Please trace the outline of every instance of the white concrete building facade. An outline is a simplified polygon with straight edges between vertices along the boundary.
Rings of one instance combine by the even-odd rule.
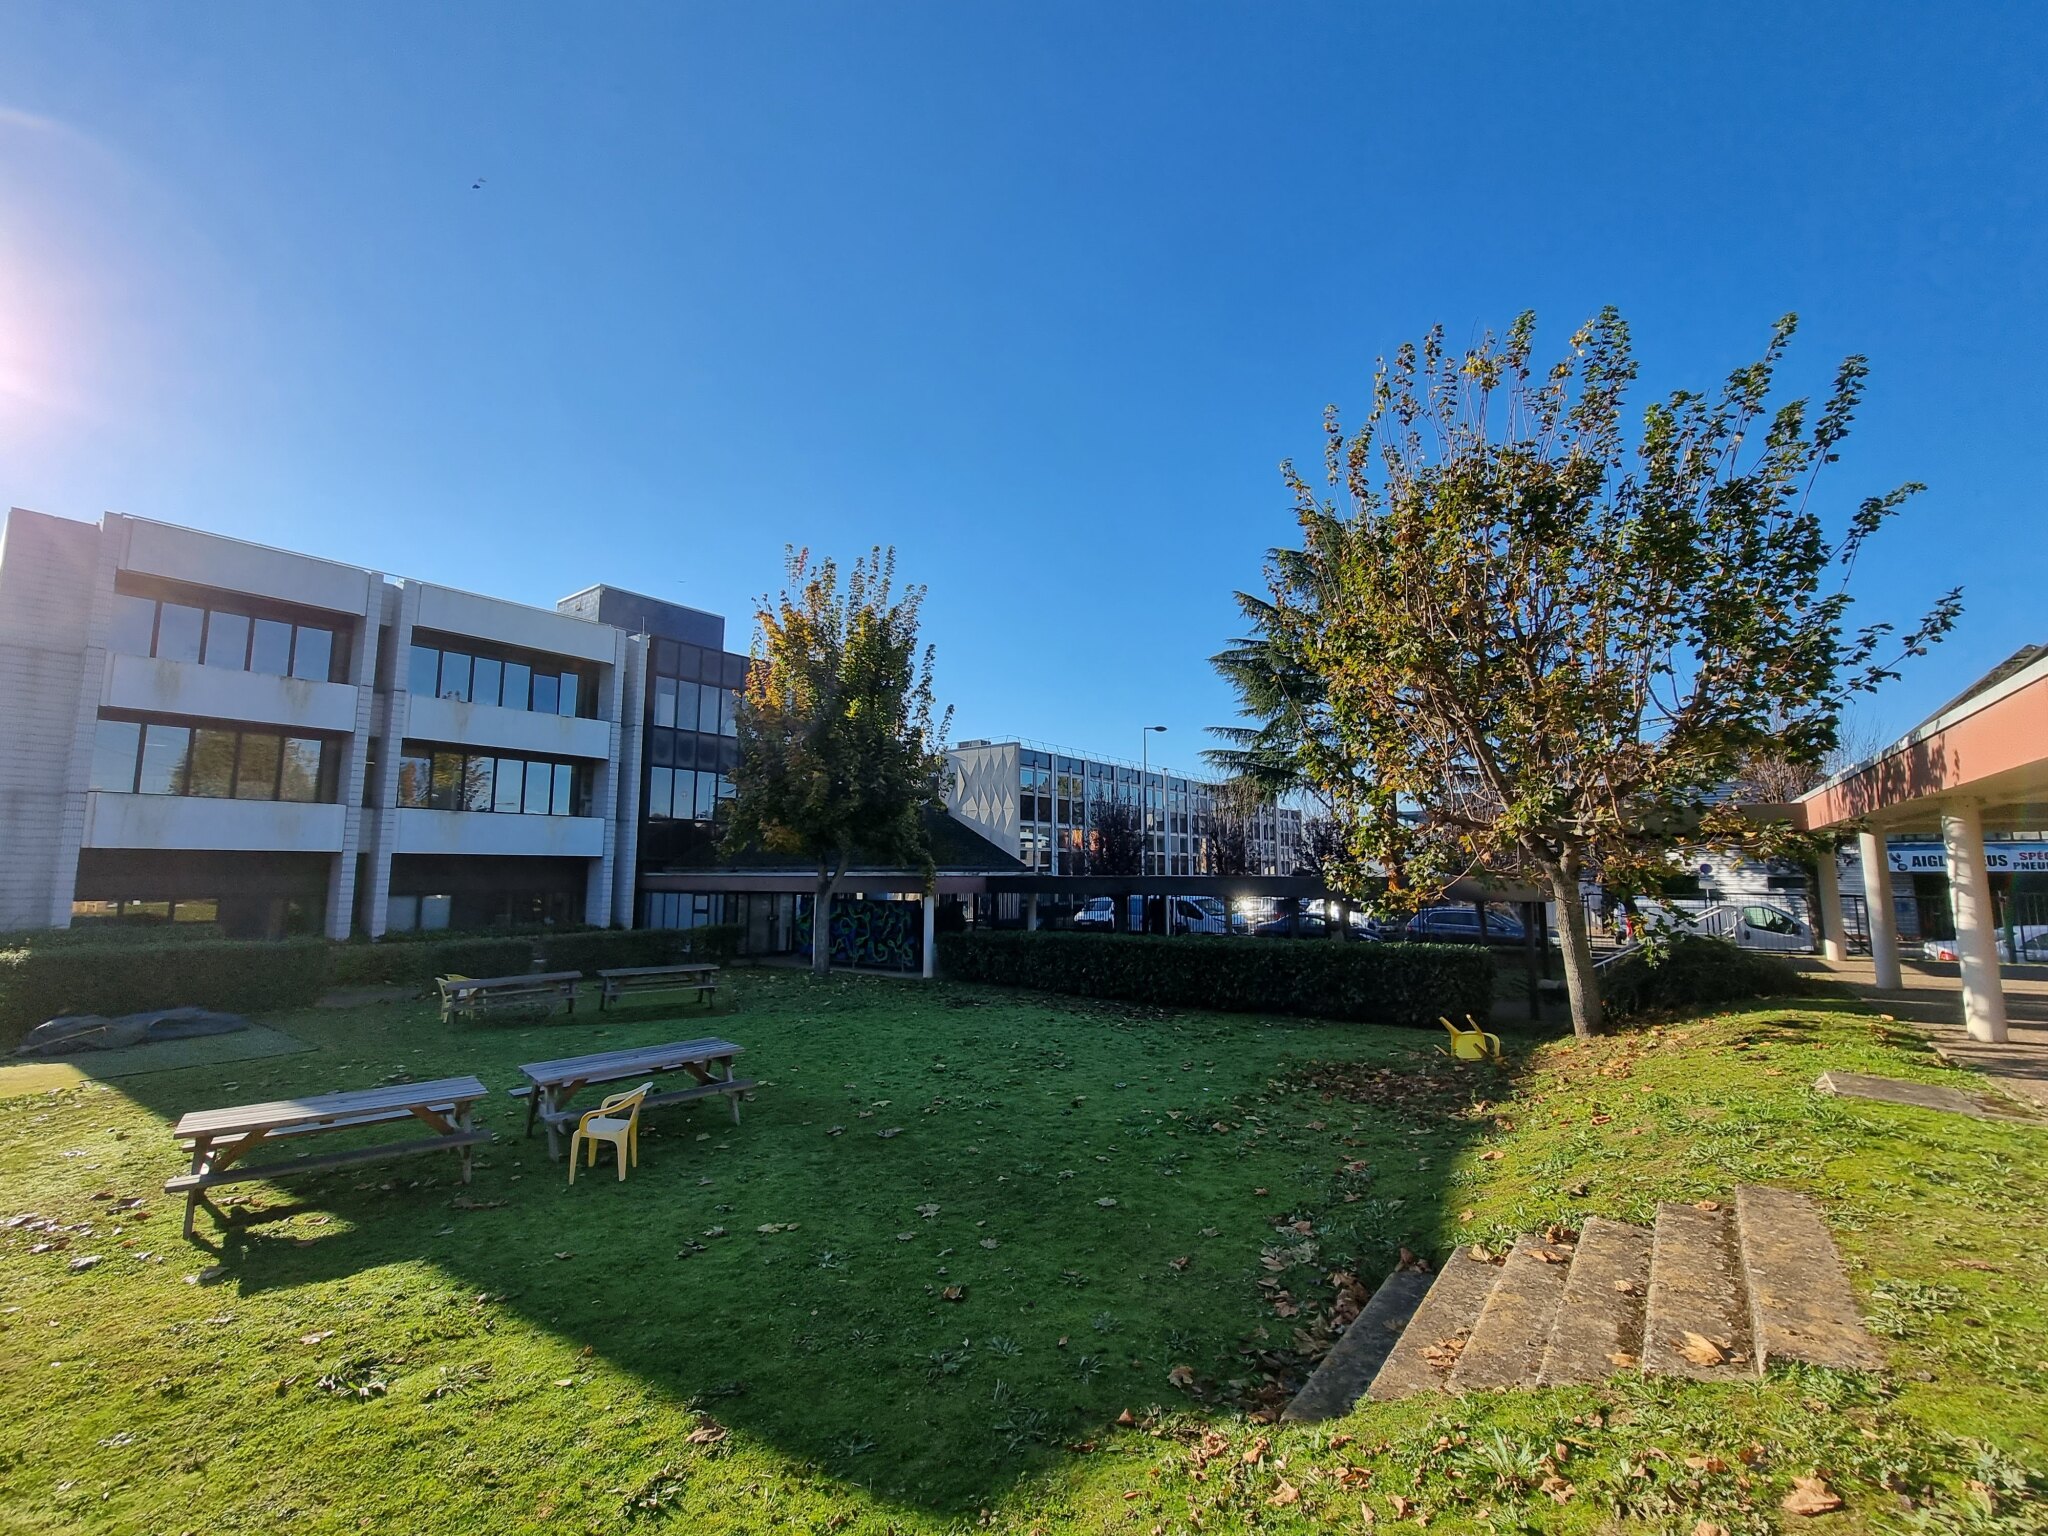
[[[633,911],[631,837],[636,796],[622,787],[620,769],[634,638],[616,626],[116,513],[92,524],[14,509],[0,534],[0,932],[106,919],[211,923],[230,933],[272,935],[543,923],[604,924]]]

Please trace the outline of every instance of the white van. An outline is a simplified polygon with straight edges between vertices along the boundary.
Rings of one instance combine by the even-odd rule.
[[[1230,930],[1226,905],[1214,896],[1175,896],[1168,899],[1169,931],[1174,934],[1227,934]],[[1127,932],[1142,932],[1145,924],[1144,897],[1135,895],[1126,898],[1126,908],[1121,924],[1115,922],[1115,901],[1109,897],[1092,898],[1074,915],[1073,926],[1076,930],[1106,932],[1116,929]]]

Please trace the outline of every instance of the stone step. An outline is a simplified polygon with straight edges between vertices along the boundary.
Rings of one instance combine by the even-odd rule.
[[[1737,1192],[1736,1214],[1740,1258],[1745,1275],[1754,1361],[1760,1372],[1776,1362],[1800,1361],[1837,1369],[1876,1371],[1886,1365],[1885,1351],[1863,1326],[1861,1312],[1816,1202],[1808,1196],[1776,1188],[1743,1185]]]
[[[1400,1270],[1387,1277],[1280,1417],[1286,1422],[1313,1422],[1345,1415],[1366,1392],[1430,1288],[1433,1276],[1424,1271]]]
[[[1743,1278],[1733,1210],[1714,1201],[1696,1205],[1662,1204],[1658,1210],[1654,1229],[1641,1360],[1643,1373],[1722,1382],[1754,1374],[1747,1291]]]
[[[1510,1252],[1445,1386],[1452,1392],[1535,1386],[1572,1264],[1573,1250],[1569,1245],[1549,1243],[1539,1236],[1523,1235]]]
[[[1374,1401],[1392,1401],[1425,1391],[1442,1389],[1503,1268],[1489,1259],[1473,1259],[1470,1248],[1460,1248],[1447,1260],[1371,1384],[1367,1395]]]
[[[1618,1371],[1639,1369],[1642,1344],[1645,1302],[1650,1273],[1652,1238],[1651,1230],[1594,1216],[1584,1220],[1536,1383],[1542,1386],[1603,1382]]]

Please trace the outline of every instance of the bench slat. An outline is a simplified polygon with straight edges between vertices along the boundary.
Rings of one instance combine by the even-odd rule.
[[[434,1151],[458,1149],[488,1141],[489,1131],[475,1130],[470,1132],[374,1146],[321,1156],[267,1164],[236,1163],[223,1170],[177,1175],[164,1184],[165,1193],[186,1193],[238,1182],[291,1177],[307,1173],[329,1171]]]
[[[642,1110],[658,1108],[722,1094],[736,1094],[753,1090],[758,1084],[752,1079],[723,1080],[658,1094],[650,1094],[641,1104]],[[576,1124],[590,1110],[566,1109],[554,1112],[541,1111],[538,1119],[556,1126]]]
[[[686,975],[693,974],[715,973],[720,969],[716,965],[704,963],[686,963],[666,966],[610,968],[598,971],[597,975],[604,979]]]

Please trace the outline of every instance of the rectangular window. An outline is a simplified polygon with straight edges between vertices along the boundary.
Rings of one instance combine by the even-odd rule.
[[[699,709],[696,729],[702,734],[716,736],[719,732],[720,701],[724,692],[716,686],[706,684],[699,687]]]
[[[420,898],[412,895],[394,895],[389,896],[387,908],[387,932],[409,932],[418,929]]]
[[[179,899],[174,906],[173,921],[179,923],[213,923],[218,921],[218,901],[209,899],[187,899]]]
[[[677,684],[672,677],[658,676],[655,680],[655,692],[653,722],[656,727],[663,729],[672,728],[675,724]]]
[[[532,708],[534,712],[552,715],[558,712],[560,674],[536,671],[532,675]]]
[[[566,671],[561,674],[558,713],[565,717],[574,717],[578,715],[580,678],[574,671]]]
[[[143,656],[152,655],[157,604],[151,599],[125,594],[115,594],[108,647],[115,652]]]
[[[650,771],[646,813],[650,819],[665,820],[670,818],[674,776],[673,770],[666,768],[655,768]]]
[[[235,783],[235,798],[249,800],[271,800],[276,798],[281,750],[281,737],[266,733],[249,733],[242,736],[240,757]]]
[[[662,766],[673,766],[676,749],[676,733],[663,729],[657,729],[649,733],[649,752],[652,763]]]
[[[155,654],[160,658],[195,663],[200,660],[204,609],[165,601],[160,606],[157,641]]]
[[[281,764],[279,798],[286,801],[299,802],[316,802],[322,798],[322,764],[323,744],[319,739],[286,737],[284,741]]]
[[[101,719],[97,721],[89,787],[95,790],[125,793],[134,792],[142,727],[137,722]]]
[[[508,661],[504,663],[501,702],[505,708],[524,710],[530,708],[530,669],[526,664]]]
[[[333,631],[325,628],[301,625],[296,627],[296,633],[291,676],[296,678],[321,681],[329,681],[332,674]]]
[[[419,927],[421,931],[441,931],[450,928],[452,916],[452,895],[424,895],[419,898]]]
[[[194,731],[188,784],[185,793],[194,796],[226,798],[233,792],[236,760],[236,733],[226,730],[201,728]]]
[[[432,776],[430,788],[430,807],[437,810],[458,810],[462,803],[461,785],[463,758],[459,753],[437,752],[432,757]]]
[[[737,737],[737,712],[740,696],[738,692],[728,690],[723,693],[722,699],[720,723],[720,734],[729,737]]]
[[[429,805],[431,770],[431,759],[423,754],[409,753],[401,756],[399,763],[397,803],[400,807],[425,808]]]
[[[190,727],[150,724],[144,728],[139,789],[143,794],[182,794],[191,741]]]
[[[464,810],[489,813],[495,806],[495,759],[491,757],[470,757],[466,759],[464,773]]]
[[[685,681],[694,681],[700,678],[703,653],[698,647],[679,643],[676,649],[676,658],[673,670],[678,678]]]
[[[292,637],[292,625],[282,621],[258,618],[253,623],[248,667],[250,671],[281,677],[289,675]]]
[[[501,757],[496,760],[495,782],[491,808],[496,812],[517,814],[521,811],[524,779],[524,761],[515,758]]]
[[[434,647],[415,644],[410,648],[408,670],[408,687],[411,692],[438,698],[440,651]]]
[[[715,774],[700,771],[696,774],[695,795],[695,817],[700,820],[711,820],[715,813],[717,778]]]
[[[246,669],[251,621],[246,616],[219,612],[210,612],[206,628],[204,665],[240,670]]]
[[[479,656],[474,661],[472,685],[472,701],[479,704],[495,706],[501,702],[503,663],[496,659]]]
[[[574,782],[574,766],[567,763],[555,763],[553,767],[553,778],[551,812],[555,815],[564,816],[573,814]]]
[[[444,650],[441,654],[438,695],[441,699],[466,702],[471,698],[471,657],[464,653]]]
[[[539,761],[528,761],[525,766],[525,801],[524,810],[526,814],[549,814],[552,797],[552,764]]]

